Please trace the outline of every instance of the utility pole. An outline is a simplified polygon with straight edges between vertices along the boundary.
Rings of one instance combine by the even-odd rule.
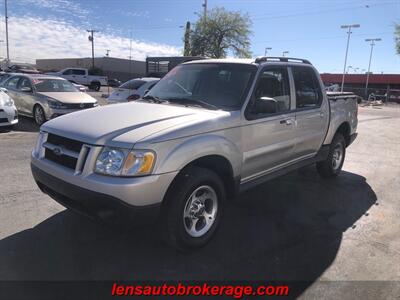
[[[132,70],[132,30],[130,30],[130,43],[129,58],[129,76],[131,80],[132,74],[131,76]]]
[[[267,56],[267,51],[273,50],[272,49],[271,47],[267,47],[265,48],[265,52],[264,56]]]
[[[351,31],[352,28],[357,28],[361,26],[358,24],[354,24],[352,25],[342,25],[341,28],[344,29],[348,29],[347,34],[348,34],[347,41],[346,51],[344,65],[342,79],[341,88],[341,92],[343,92],[345,76],[347,60],[348,51],[349,47],[350,36],[352,32]]]
[[[8,29],[8,15],[7,4],[7,0],[5,0],[5,22],[6,38],[6,43],[7,59],[7,68],[9,65],[10,60],[9,51],[9,46]]]
[[[184,41],[184,56],[190,56],[190,35],[191,25],[189,21],[187,21],[185,30]]]
[[[208,20],[207,19],[207,0],[204,0],[204,3],[202,5],[204,9],[203,18],[204,16],[204,21]]]
[[[92,29],[90,29],[86,31],[90,33],[90,37],[89,35],[88,39],[92,44],[92,68],[93,70],[95,66],[94,53],[94,33],[99,31],[97,31]]]
[[[370,73],[370,69],[372,57],[373,49],[374,46],[376,41],[381,41],[381,38],[374,38],[372,39],[365,39],[366,42],[370,42],[371,49],[370,52],[369,62],[367,76],[366,80],[365,93],[365,97],[368,98],[368,86]]]
[[[111,50],[107,49],[106,52],[106,57],[109,57],[109,54]]]

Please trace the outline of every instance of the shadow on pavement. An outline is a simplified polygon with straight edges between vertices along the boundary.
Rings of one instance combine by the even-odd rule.
[[[178,253],[161,242],[154,229],[150,228],[139,229],[126,233],[97,224],[68,211],[61,212],[49,218],[31,229],[17,233],[0,241],[0,280],[19,280],[23,279],[40,280],[199,280],[286,280],[315,281],[333,262],[340,246],[343,232],[354,228],[355,224],[377,200],[374,192],[363,177],[344,171],[338,178],[331,180],[321,180],[311,166],[262,185],[240,196],[243,204],[228,206],[217,236],[204,248],[188,254]]]
[[[39,132],[39,127],[32,118],[25,117],[23,116],[19,116],[18,119],[18,123],[16,124],[11,128],[6,128],[2,129],[0,126],[0,133],[3,132],[11,132],[15,131],[26,132]]]

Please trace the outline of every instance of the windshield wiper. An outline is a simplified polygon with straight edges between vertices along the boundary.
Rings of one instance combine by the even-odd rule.
[[[161,99],[155,96],[147,95],[143,97],[142,96],[141,100],[150,100],[151,103],[168,103],[168,101],[163,99]]]
[[[215,105],[209,103],[201,100],[189,98],[177,97],[175,98],[169,98],[165,99],[168,100],[170,102],[174,102],[187,106],[193,106],[194,103],[195,106],[199,106],[204,107],[206,108],[216,110],[221,109]],[[192,105],[188,105],[191,103]]]

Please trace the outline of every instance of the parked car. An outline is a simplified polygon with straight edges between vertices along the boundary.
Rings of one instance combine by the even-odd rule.
[[[144,96],[144,94],[150,90],[160,79],[158,78],[146,77],[142,77],[144,78],[139,78],[130,80],[121,85],[113,91],[110,95],[107,100],[110,103],[116,103],[136,100]]]
[[[6,127],[4,126],[11,127],[18,123],[18,113],[13,101],[11,97],[7,94],[5,89],[0,88],[0,127]]]
[[[39,125],[52,118],[72,112],[97,106],[97,100],[85,93],[81,92],[69,81],[59,77],[46,75],[26,75],[21,74],[12,76],[5,81],[2,86],[7,90],[7,92],[14,101],[19,113],[34,118],[35,122]]]
[[[40,72],[34,67],[30,65],[26,64],[12,64],[14,65],[10,65],[5,71],[7,72],[14,73],[18,73],[35,74],[39,74]]]
[[[92,75],[89,74],[89,70],[84,68],[67,68],[57,72],[46,73],[49,75],[52,75],[64,78],[74,83],[88,86],[91,90],[99,91],[101,87],[107,85],[107,77],[104,76]]]
[[[98,109],[80,112],[50,121],[43,125],[31,158],[31,165],[33,176],[41,190],[65,206],[92,216],[114,221],[128,218],[141,224],[152,222],[158,218],[162,235],[168,243],[179,249],[189,249],[199,247],[207,243],[216,231],[225,206],[241,191],[303,166],[316,163],[317,171],[322,177],[331,178],[340,174],[347,148],[357,136],[357,103],[353,98],[329,100],[318,72],[307,60],[287,58],[271,58],[263,57],[255,60],[214,59],[184,63],[174,68],[142,99],[131,103],[104,106]]]
[[[4,73],[0,74],[0,87],[2,83],[7,79],[12,76],[16,74],[17,73]]]
[[[113,87],[117,87],[121,85],[122,83],[121,81],[115,78],[111,78],[113,79],[108,79],[107,84],[108,86]]]
[[[80,84],[72,83],[78,90],[82,92],[86,92],[87,90],[85,86]]]

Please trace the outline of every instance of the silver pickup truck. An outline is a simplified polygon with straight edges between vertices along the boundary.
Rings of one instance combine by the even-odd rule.
[[[306,165],[316,163],[317,170],[322,177],[334,177],[340,173],[344,161],[346,149],[356,137],[357,117],[357,103],[355,97],[335,95],[329,100],[318,72],[307,60],[299,59],[262,57],[254,60],[212,59],[184,63],[173,69],[142,98],[135,102],[101,107],[74,113],[46,122],[41,128],[37,143],[32,153],[31,167],[34,178],[41,190],[65,206],[90,216],[115,222],[123,219],[142,224],[158,220],[166,241],[180,250],[203,246],[213,235],[219,223],[225,206],[240,192],[270,179]]]

